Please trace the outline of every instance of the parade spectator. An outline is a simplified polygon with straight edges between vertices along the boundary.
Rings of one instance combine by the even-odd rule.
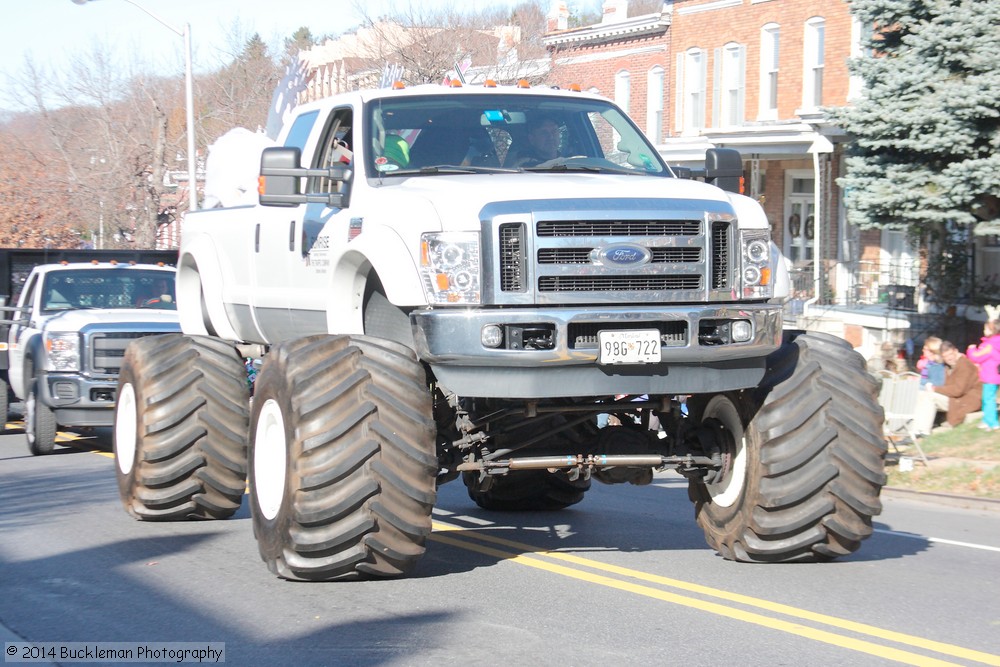
[[[984,325],[983,330],[984,334],[979,345],[970,345],[967,350],[966,355],[978,368],[978,376],[982,384],[982,392],[981,405],[983,415],[982,421],[978,426],[982,430],[995,431],[1000,429],[1000,421],[998,421],[997,396],[998,385],[1000,384],[1000,320],[996,319],[989,319]]]
[[[941,347],[942,339],[935,336],[929,336],[924,343],[921,356],[916,363],[916,367],[921,376],[920,383],[922,388],[929,383],[938,386],[943,385],[945,381],[945,366],[941,358]]]
[[[946,413],[945,421],[940,428],[949,429],[962,423],[968,414],[979,409],[982,399],[982,385],[977,367],[949,341],[943,341],[941,345],[941,356],[946,368],[945,383],[939,386],[927,383],[918,401],[915,429],[918,434],[926,434],[932,431],[937,412],[942,411]]]

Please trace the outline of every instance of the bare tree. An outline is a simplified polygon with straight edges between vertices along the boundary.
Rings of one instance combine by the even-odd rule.
[[[361,2],[355,2],[355,11],[364,18],[363,28],[357,34],[363,50],[354,64],[357,87],[370,87],[385,65],[401,65],[405,84],[438,83],[450,72],[471,67],[484,77],[505,81],[539,76],[529,65],[545,55],[541,42],[545,19],[540,0],[521,4],[514,11],[493,9],[476,12],[464,12],[454,7],[431,11],[412,3],[386,16],[372,17]]]

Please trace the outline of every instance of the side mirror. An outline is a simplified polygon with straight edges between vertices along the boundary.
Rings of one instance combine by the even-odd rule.
[[[743,173],[742,158],[738,150],[723,148],[711,148],[706,151],[705,172],[705,181],[727,191],[742,194],[742,183]]]
[[[312,169],[300,167],[301,151],[298,147],[269,147],[262,150],[260,175],[258,183],[259,203],[263,206],[291,207],[303,203],[322,203],[328,206],[342,208],[348,206],[349,190],[347,186],[353,172],[346,166],[333,166],[323,169]],[[333,189],[343,184],[343,192],[301,193],[300,186],[302,179],[315,177],[326,180],[329,188]]]
[[[289,207],[296,206],[298,202],[290,201],[289,196],[294,197],[300,195],[299,187],[300,175],[294,175],[300,166],[301,156],[301,150],[296,147],[269,147],[262,150],[260,175],[258,183],[259,200],[261,205]]]

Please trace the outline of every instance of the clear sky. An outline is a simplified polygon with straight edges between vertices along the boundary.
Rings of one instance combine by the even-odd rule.
[[[81,6],[71,0],[0,0],[0,92],[9,88],[7,78],[22,73],[26,58],[40,65],[64,72],[73,59],[86,57],[99,46],[110,49],[116,58],[137,60],[157,72],[182,74],[184,64],[183,38],[126,0],[93,0]],[[231,60],[233,28],[244,39],[257,32],[269,46],[280,48],[283,39],[305,24],[315,36],[344,33],[357,27],[362,21],[351,0],[135,0],[134,4],[144,7],[177,30],[190,23],[195,71],[210,71]],[[474,10],[501,5],[514,6],[517,0],[460,0],[456,6],[454,0],[363,0],[367,11],[373,17],[412,7],[458,6],[465,10]],[[16,101],[0,98],[0,108],[18,108]]]

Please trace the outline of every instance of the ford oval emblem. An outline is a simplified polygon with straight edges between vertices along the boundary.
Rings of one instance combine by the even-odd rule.
[[[606,266],[617,267],[634,267],[648,263],[651,259],[651,254],[649,250],[643,246],[628,244],[618,244],[601,248],[597,254],[598,261]]]

